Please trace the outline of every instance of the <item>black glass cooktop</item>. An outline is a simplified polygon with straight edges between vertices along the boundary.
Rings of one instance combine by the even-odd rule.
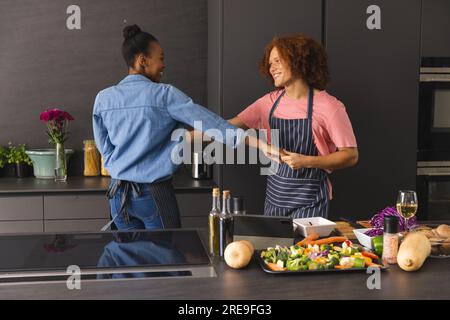
[[[81,269],[95,269],[153,267],[199,265],[210,265],[210,260],[196,230],[163,230],[159,231],[117,232],[85,233],[18,235],[0,236],[0,273],[56,270],[64,271],[73,264]]]

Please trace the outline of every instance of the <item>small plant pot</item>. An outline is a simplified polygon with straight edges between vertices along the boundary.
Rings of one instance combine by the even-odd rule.
[[[28,164],[22,163],[16,163],[14,167],[15,171],[15,176],[18,178],[22,178],[29,177],[30,175],[31,168]]]

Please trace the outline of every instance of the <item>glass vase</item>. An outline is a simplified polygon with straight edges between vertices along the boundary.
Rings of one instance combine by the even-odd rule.
[[[65,150],[63,143],[58,143],[56,144],[56,148],[55,177],[55,181],[58,182],[65,182],[67,179],[67,166]]]

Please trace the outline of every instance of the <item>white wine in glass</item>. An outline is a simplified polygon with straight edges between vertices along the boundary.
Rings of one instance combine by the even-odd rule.
[[[416,213],[418,208],[418,203],[416,191],[402,190],[398,194],[396,207],[397,211],[405,220],[405,231],[409,232],[408,224],[408,220],[413,217],[414,217]]]

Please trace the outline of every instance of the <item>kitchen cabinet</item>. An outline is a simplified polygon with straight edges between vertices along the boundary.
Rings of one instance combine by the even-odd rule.
[[[87,194],[55,195],[44,196],[44,219],[47,220],[81,219],[96,219],[94,218],[104,219],[109,217],[110,209],[106,196],[103,194]]]
[[[263,55],[264,49],[267,44],[274,36],[298,33],[304,33],[320,41],[322,37],[322,1],[310,0],[251,0],[241,1],[219,0],[209,0],[208,5],[208,107],[226,119],[232,118],[257,99],[274,89],[261,77],[258,70],[258,64]],[[232,194],[243,196],[248,213],[262,214],[264,204],[266,177],[261,175],[259,165],[242,165],[229,164],[218,165],[215,173],[216,181],[222,188],[230,189]]]
[[[43,200],[42,196],[10,196],[8,197],[0,197],[0,221],[7,221],[14,220],[12,221],[29,220],[43,220]]]
[[[352,123],[358,144],[360,157],[357,166],[350,169],[339,170],[331,175],[335,199],[331,203],[332,219],[343,216],[355,218],[368,218],[386,206],[395,205],[398,189],[415,189],[418,97],[420,55],[420,20],[421,0],[378,1],[354,0],[343,1],[329,0],[326,3],[325,44],[328,52],[331,77],[331,82],[328,91],[344,103]],[[372,28],[374,11],[379,11],[380,29]],[[368,10],[374,3],[379,7],[375,10]]]
[[[421,44],[422,57],[450,57],[450,21],[449,17],[450,11],[450,1],[446,0],[422,0],[422,46]]]

